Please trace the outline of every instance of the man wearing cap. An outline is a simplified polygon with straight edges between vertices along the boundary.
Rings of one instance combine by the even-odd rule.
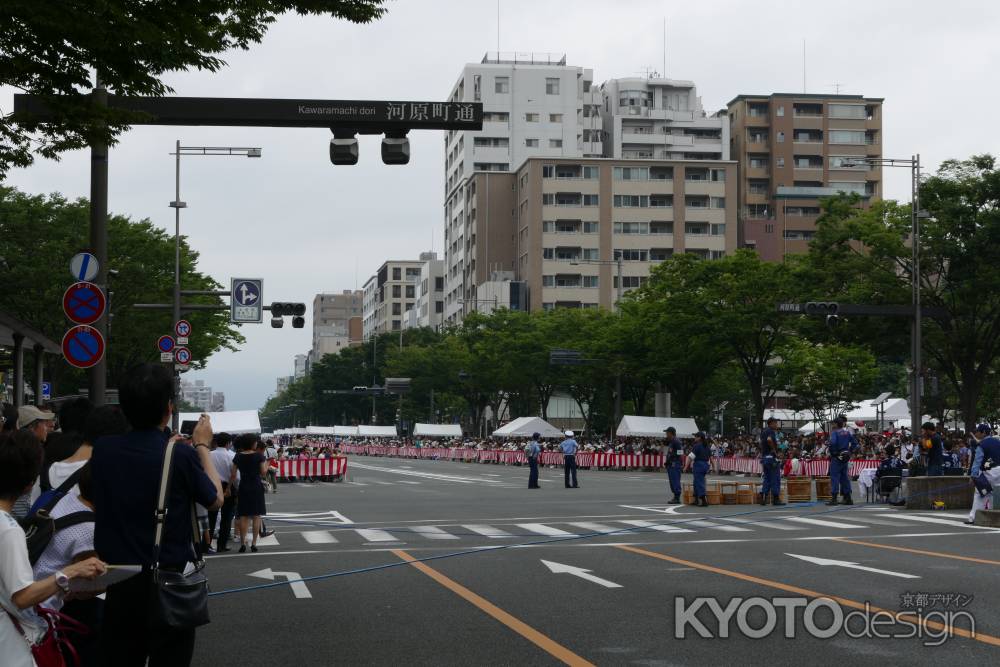
[[[576,453],[579,447],[574,438],[574,434],[572,430],[567,430],[565,433],[566,437],[559,446],[564,456],[564,474],[565,488],[578,488],[577,475]]]
[[[664,455],[670,489],[673,494],[673,498],[669,504],[679,504],[681,501],[681,476],[683,461],[683,446],[680,440],[676,436],[676,429],[672,426],[665,429],[666,438],[666,442]]]
[[[845,416],[841,415],[834,420],[836,427],[830,435],[828,451],[829,455],[829,474],[831,481],[831,499],[826,505],[833,506],[838,504],[838,492],[843,497],[843,505],[853,505],[851,494],[852,488],[849,473],[849,463],[851,455],[859,446],[853,433],[846,426],[847,420]]]
[[[709,506],[706,493],[706,476],[709,470],[709,462],[711,455],[710,447],[707,441],[707,435],[703,432],[699,432],[695,434],[695,443],[691,454],[689,455],[692,462],[692,470],[694,478],[694,493],[697,506],[705,507]]]
[[[939,476],[943,475],[944,448],[942,439],[936,432],[936,425],[932,422],[925,422],[921,427],[922,433],[920,441],[922,452],[926,455],[927,476]]]
[[[780,499],[781,489],[781,469],[778,459],[778,438],[776,430],[777,419],[772,416],[767,419],[766,428],[761,431],[760,438],[762,477],[762,485],[759,500],[760,505],[766,505],[770,494],[772,505],[785,505]]]
[[[41,409],[32,405],[25,405],[18,408],[17,412],[18,416],[17,423],[18,428],[31,432],[44,447],[49,435],[54,429],[55,414]],[[32,490],[16,499],[11,514],[14,518],[24,518],[30,509],[32,502]]]
[[[541,450],[538,440],[541,437],[539,432],[533,433],[531,441],[526,445],[525,450],[529,466],[529,476],[528,489],[536,489],[540,488],[538,481],[539,473],[538,466],[538,462]]]
[[[972,508],[966,523],[973,524],[978,510],[985,509],[990,509],[993,488],[1000,486],[1000,438],[992,434],[992,427],[988,424],[982,423],[977,426],[974,435],[978,443],[970,474],[975,484]]]

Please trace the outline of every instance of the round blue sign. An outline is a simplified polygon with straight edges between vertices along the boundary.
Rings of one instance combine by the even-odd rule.
[[[159,350],[163,353],[168,353],[173,350],[175,346],[175,342],[173,338],[167,335],[159,337],[157,344]]]

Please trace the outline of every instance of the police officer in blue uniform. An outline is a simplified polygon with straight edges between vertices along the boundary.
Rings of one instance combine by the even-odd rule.
[[[992,429],[990,425],[985,423],[977,425],[975,434],[978,444],[973,462],[970,470],[970,474],[975,484],[972,508],[966,523],[970,524],[974,523],[976,514],[979,510],[990,508],[993,488],[1000,486],[1000,438],[992,434]]]
[[[539,470],[538,466],[541,450],[538,440],[541,434],[537,432],[532,434],[532,439],[525,448],[526,455],[529,465],[529,476],[528,489],[536,489],[540,488],[539,481]]]
[[[560,444],[560,448],[564,456],[564,472],[565,488],[579,488],[577,481],[577,471],[576,454],[578,450],[578,444],[575,440],[573,431],[567,430],[565,433],[566,439]]]
[[[770,494],[772,505],[785,505],[780,499],[781,487],[781,465],[778,459],[779,441],[776,429],[777,419],[772,416],[767,419],[767,425],[760,435],[760,440],[762,476],[762,486],[758,501],[762,505],[766,505]]]
[[[694,494],[696,498],[696,506],[709,507],[706,495],[706,476],[709,470],[710,464],[711,450],[705,432],[698,432],[695,436],[695,443],[692,452],[693,460],[692,467],[694,479]]]
[[[849,462],[852,454],[858,447],[858,443],[854,435],[846,426],[847,418],[841,414],[834,421],[836,427],[831,434],[828,448],[830,460],[829,473],[831,480],[831,499],[826,505],[833,506],[838,505],[838,492],[843,497],[843,505],[853,505],[851,494],[852,487],[849,472]]]
[[[673,494],[673,498],[668,504],[680,504],[682,487],[681,484],[681,475],[683,464],[683,446],[680,440],[676,436],[676,429],[672,426],[665,429],[666,437],[666,443],[664,457],[670,488]]]

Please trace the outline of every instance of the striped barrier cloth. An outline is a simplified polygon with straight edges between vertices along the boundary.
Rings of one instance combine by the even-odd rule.
[[[277,474],[278,478],[299,477],[322,477],[343,476],[347,469],[347,460],[345,456],[322,459],[285,459],[277,461]]]

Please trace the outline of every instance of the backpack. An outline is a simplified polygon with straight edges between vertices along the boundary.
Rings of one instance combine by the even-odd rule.
[[[56,532],[64,528],[94,520],[94,513],[90,511],[78,511],[53,520],[50,514],[55,506],[77,482],[89,462],[75,472],[56,489],[52,489],[46,472],[44,483],[48,489],[42,493],[25,518],[18,520],[25,533],[30,563],[35,565]]]

